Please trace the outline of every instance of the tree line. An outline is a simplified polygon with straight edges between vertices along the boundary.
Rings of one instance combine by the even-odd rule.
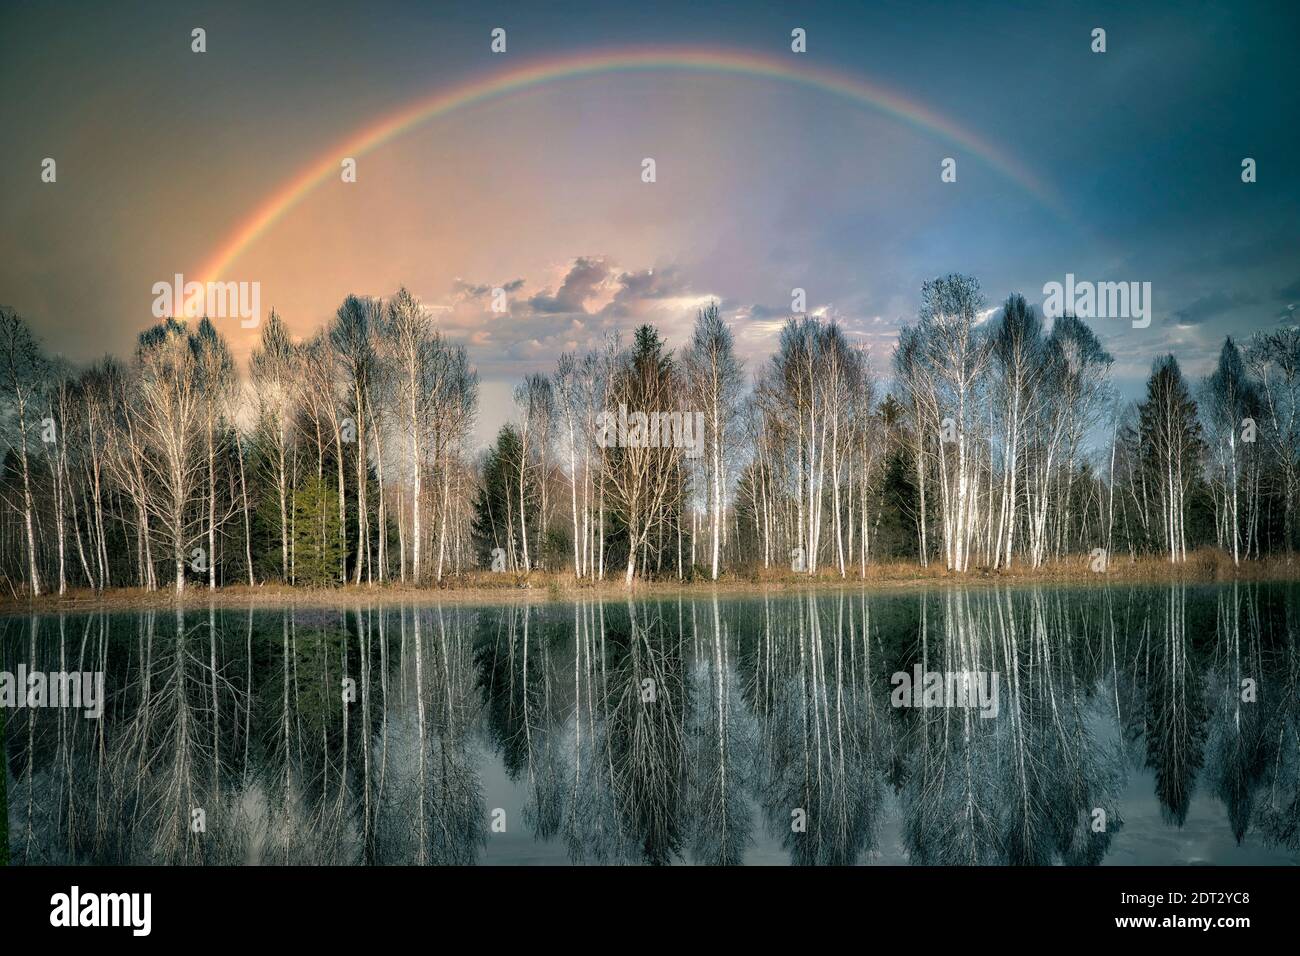
[[[908,561],[950,569],[1036,567],[1082,554],[1101,567],[1121,556],[1158,555],[1180,563],[1197,547],[1216,546],[1239,561],[1294,552],[1300,491],[1300,327],[1285,325],[1225,344],[1204,381],[1188,382],[1173,354],[1156,357],[1142,398],[1124,403],[1113,384],[1113,358],[1086,322],[1069,314],[1049,321],[1017,294],[990,312],[975,278],[952,274],[923,284],[917,315],[901,329],[885,383],[877,380],[866,349],[836,322],[808,314],[789,317],[768,360],[748,371],[737,355],[733,331],[715,304],[699,310],[690,339],[674,351],[651,325],[639,327],[626,345],[613,333],[599,348],[560,355],[553,370],[530,374],[515,388],[513,417],[482,452],[470,446],[478,408],[478,378],[464,349],[440,332],[429,310],[405,289],[385,300],[349,295],[326,328],[297,341],[272,311],[243,374],[213,322],[166,319],[139,335],[134,354],[78,368],[43,351],[26,322],[11,309],[0,309],[0,396],[6,456],[0,482],[0,570],[13,594],[134,586],[150,589],[280,582],[297,586],[440,583],[473,570],[564,573],[580,580],[690,579],[766,569],[864,578],[874,561]]]

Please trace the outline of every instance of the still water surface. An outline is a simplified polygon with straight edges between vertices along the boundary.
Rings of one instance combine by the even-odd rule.
[[[737,598],[692,594],[645,601],[256,610],[8,617],[0,621],[0,672],[104,672],[103,719],[65,708],[7,710],[8,842],[13,863],[309,863],[342,864],[692,863],[835,864],[1291,864],[1300,861],[1300,584],[1083,588],[981,588],[862,594],[854,590]],[[901,675],[983,675],[997,694],[966,706],[899,706]]]

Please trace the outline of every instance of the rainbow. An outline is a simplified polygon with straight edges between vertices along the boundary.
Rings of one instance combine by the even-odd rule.
[[[532,61],[505,72],[472,80],[455,88],[416,99],[348,137],[286,181],[233,230],[200,271],[204,282],[219,280],[240,255],[318,185],[338,175],[342,157],[358,158],[425,122],[456,110],[560,80],[617,72],[677,71],[768,78],[822,91],[869,108],[946,139],[975,155],[983,162],[1020,186],[1051,211],[1066,219],[1063,206],[1052,190],[1014,159],[961,126],[922,105],[855,76],[818,67],[802,66],[806,58],[792,53],[782,57],[716,48],[677,47],[648,49],[622,48]]]

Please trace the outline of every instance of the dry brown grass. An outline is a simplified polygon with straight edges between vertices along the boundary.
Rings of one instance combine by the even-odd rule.
[[[1202,549],[1190,555],[1185,563],[1174,564],[1154,556],[1116,558],[1104,574],[1090,571],[1088,556],[1077,556],[1036,569],[1016,564],[1009,570],[974,569],[956,574],[933,564],[926,568],[907,562],[879,562],[869,565],[864,579],[856,567],[842,580],[834,567],[823,567],[816,576],[796,574],[784,568],[751,568],[725,574],[717,581],[638,581],[631,592],[638,597],[692,591],[704,593],[776,593],[814,588],[865,587],[876,590],[914,587],[1049,583],[1094,586],[1118,583],[1152,583],[1178,581],[1203,583],[1235,580],[1300,580],[1300,558],[1290,564],[1283,558],[1248,561],[1235,568],[1229,556],[1216,549]],[[210,593],[202,586],[191,587],[180,600],[188,606],[238,608],[268,606],[328,607],[423,602],[465,603],[591,597],[622,599],[628,595],[618,574],[603,583],[578,582],[567,572],[532,572],[529,576],[475,571],[448,577],[441,586],[383,585],[335,588],[303,588],[274,584],[229,586]],[[174,608],[178,598],[170,591],[147,592],[137,588],[122,588],[100,593],[87,589],[70,590],[65,596],[45,595],[33,600],[21,595],[0,599],[0,613],[95,610],[127,611],[148,608]]]

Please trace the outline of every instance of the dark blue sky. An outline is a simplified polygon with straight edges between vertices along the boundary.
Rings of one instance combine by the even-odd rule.
[[[922,279],[954,270],[979,276],[992,306],[1014,290],[1041,304],[1043,283],[1064,278],[1152,283],[1152,326],[1096,320],[1125,392],[1135,390],[1155,354],[1171,350],[1199,374],[1228,333],[1241,336],[1279,322],[1300,300],[1298,149],[1300,5],[1293,3],[1002,3],[739,4],[669,3],[384,4],[5,4],[0,10],[0,119],[0,300],[29,316],[49,347],[79,359],[125,349],[147,322],[151,283],[199,265],[258,203],[349,133],[415,98],[509,67],[486,50],[491,27],[508,28],[510,64],[601,48],[688,45],[788,56],[791,28],[808,30],[807,64],[845,72],[899,93],[994,144],[1060,195],[1063,215],[949,140],[833,96],[768,79],[663,73],[568,79],[432,121],[374,151],[354,192],[320,189],[283,218],[240,261],[298,332],[320,324],[343,291],[388,294],[401,282],[444,311],[449,331],[465,339],[490,388],[617,328],[652,319],[677,340],[701,300],[720,299],[752,360],[766,353],[793,286],[808,288],[809,308],[837,318],[871,345],[882,370],[898,326],[913,316]],[[465,289],[517,283],[521,293],[508,324],[493,317]],[[635,176],[644,155],[661,164],[653,194]],[[940,183],[939,160],[958,157],[958,183]],[[40,160],[58,157],[59,183],[40,183]],[[190,53],[189,30],[208,30],[208,53]],[[1242,157],[1258,161],[1258,182],[1241,183]],[[1107,30],[1107,53],[1090,52],[1092,28]]]

